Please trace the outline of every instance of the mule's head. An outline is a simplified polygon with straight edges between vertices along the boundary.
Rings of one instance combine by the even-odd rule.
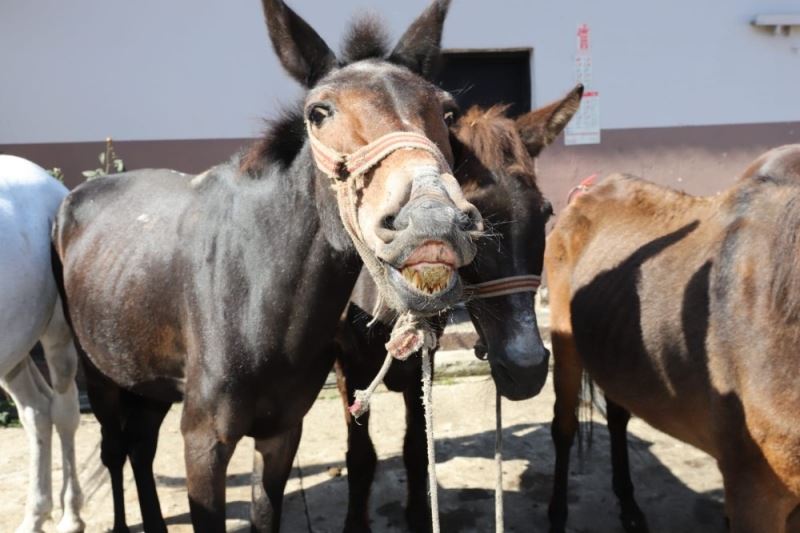
[[[456,158],[459,162],[457,174],[467,198],[484,214],[489,234],[479,241],[479,251],[474,263],[461,271],[464,279],[473,284],[517,276],[540,276],[542,272],[545,241],[545,226],[552,213],[552,207],[537,187],[535,171],[535,157],[556,138],[578,109],[584,88],[579,85],[560,101],[521,116],[515,120],[505,116],[505,106],[496,106],[487,110],[474,107],[458,120],[454,128]],[[546,380],[549,355],[539,334],[532,292],[522,292],[468,301],[467,306],[488,355],[493,377],[499,392],[508,399],[517,400],[532,397],[538,393]]]
[[[335,188],[343,221],[369,269],[387,302],[398,311],[411,310],[432,313],[448,307],[461,298],[461,287],[457,269],[471,262],[477,249],[472,237],[482,230],[482,220],[478,210],[465,200],[457,181],[449,174],[453,158],[447,129],[455,107],[451,97],[427,80],[439,56],[442,27],[449,1],[435,1],[412,25],[391,52],[384,48],[384,40],[374,23],[363,23],[353,28],[340,61],[317,33],[280,0],[263,0],[272,43],[285,69],[308,89],[303,106],[308,139],[319,177],[330,191],[326,200],[331,200]],[[365,254],[377,260],[372,266]]]
[[[789,182],[796,184],[800,184],[800,144],[794,144],[792,145],[784,145],[770,150],[763,154],[753,161],[739,178],[740,181],[748,181],[756,179]]]

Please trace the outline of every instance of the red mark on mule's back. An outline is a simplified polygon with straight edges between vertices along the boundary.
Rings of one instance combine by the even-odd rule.
[[[587,192],[594,184],[599,174],[592,174],[583,180],[576,186],[572,188],[568,194],[567,199],[567,206],[578,196]]]

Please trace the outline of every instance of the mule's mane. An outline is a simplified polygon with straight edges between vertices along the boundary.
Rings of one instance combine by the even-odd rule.
[[[271,162],[276,163],[284,170],[289,167],[302,149],[306,135],[302,108],[302,104],[299,102],[292,107],[285,109],[276,120],[266,120],[267,126],[263,135],[246,149],[239,159],[240,173],[256,179],[262,176],[267,165]],[[389,53],[388,37],[384,26],[375,15],[366,15],[352,22],[346,32],[342,47],[339,66],[343,67],[349,64],[368,59],[381,59],[387,57]]]
[[[487,109],[476,106],[471,107],[458,122],[455,133],[457,138],[471,149],[484,166],[494,173],[500,171],[509,175],[525,175],[530,181],[531,185],[535,186],[535,171],[534,162],[520,136],[514,121],[506,115],[509,105],[495,105]]]
[[[367,59],[378,59],[387,57],[390,51],[388,35],[383,24],[376,15],[366,15],[352,22],[346,33],[340,56],[342,66]]]

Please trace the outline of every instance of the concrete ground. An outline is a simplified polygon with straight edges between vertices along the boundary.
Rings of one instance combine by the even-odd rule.
[[[494,530],[494,385],[486,375],[487,364],[476,360],[469,349],[474,339],[468,326],[451,327],[436,361],[438,379],[434,387],[434,419],[442,528],[444,532],[486,532]],[[648,518],[652,532],[724,532],[721,477],[712,458],[655,430],[635,418],[630,425],[632,475],[640,504]],[[286,493],[283,532],[340,532],[346,511],[347,491],[345,460],[346,431],[341,401],[335,388],[325,388],[306,418],[304,433]],[[503,403],[505,526],[507,532],[547,531],[546,509],[551,489],[554,452],[548,433],[554,396],[550,380],[537,399]],[[403,512],[406,479],[401,454],[405,422],[401,395],[380,390],[372,400],[371,431],[380,460],[371,501],[373,532],[405,531]],[[576,445],[571,463],[569,497],[570,507],[569,532],[621,532],[615,498],[610,488],[609,443],[603,420],[595,414],[593,445],[579,459]],[[175,405],[161,428],[159,448],[154,467],[163,511],[171,532],[191,532],[186,492],[182,441],[179,429],[181,405]],[[109,478],[99,459],[99,425],[91,414],[82,416],[78,437],[78,461],[86,502],[83,515],[89,532],[107,531],[114,523]],[[0,532],[12,531],[22,519],[27,487],[27,440],[21,427],[0,430]],[[228,531],[248,531],[253,441],[246,439],[240,443],[227,471]],[[142,531],[134,481],[129,467],[125,466],[127,519],[132,531]],[[54,495],[59,494],[61,470],[57,444],[54,448]],[[540,315],[540,325],[547,329],[547,310]],[[48,522],[47,531],[55,531],[55,525]]]
[[[438,382],[434,388],[435,420],[442,531],[493,531],[493,501],[494,391],[492,383],[482,376]],[[653,532],[724,532],[721,479],[713,461],[706,455],[653,430],[637,419],[631,422],[631,458],[638,499],[648,518]],[[335,391],[325,390],[308,415],[293,474],[286,491],[284,530],[291,533],[340,531],[346,508],[345,430],[341,402]],[[553,455],[548,426],[554,394],[549,386],[537,399],[515,403],[504,401],[505,517],[506,531],[547,531],[546,509],[552,480]],[[401,456],[404,425],[401,395],[383,392],[374,398],[371,430],[380,459],[371,506],[374,532],[404,531],[403,510],[405,476]],[[570,479],[570,530],[576,532],[620,532],[615,499],[610,489],[608,439],[601,421],[595,425],[593,448],[580,462],[574,455]],[[183,453],[179,430],[180,406],[176,405],[165,420],[155,466],[161,502],[171,532],[191,531],[185,488]],[[79,460],[86,501],[84,516],[90,532],[107,530],[112,525],[112,503],[107,475],[99,462],[99,426],[91,415],[83,415],[79,432]],[[0,531],[12,531],[22,518],[27,482],[27,441],[21,428],[0,429]],[[228,472],[228,531],[246,530],[253,445],[248,439],[240,443]],[[129,467],[126,472],[127,517],[133,531],[141,531],[135,487]],[[56,452],[54,477],[57,496],[60,477],[60,459]]]

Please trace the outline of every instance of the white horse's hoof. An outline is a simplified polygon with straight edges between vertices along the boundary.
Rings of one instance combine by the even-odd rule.
[[[60,521],[57,526],[58,533],[82,533],[85,529],[85,523],[78,516],[74,515],[69,516],[65,515]]]

